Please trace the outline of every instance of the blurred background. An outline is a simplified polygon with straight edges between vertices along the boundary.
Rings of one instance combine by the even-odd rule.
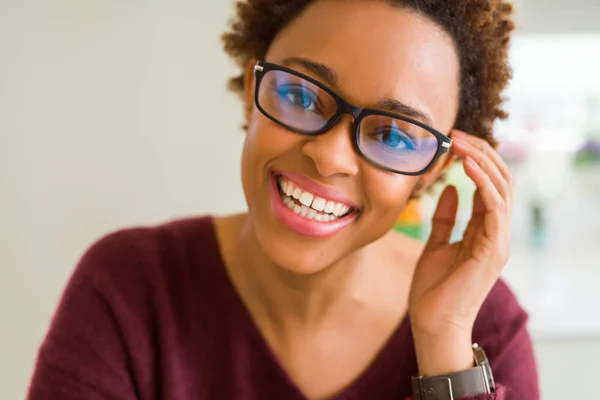
[[[36,353],[64,285],[82,252],[100,236],[124,226],[156,223],[181,216],[238,211],[246,208],[239,180],[239,156],[242,146],[241,107],[236,98],[224,90],[226,78],[236,71],[222,51],[219,38],[233,12],[232,0],[148,0],[144,1],[0,0],[0,399],[24,399]],[[510,52],[515,76],[506,94],[511,118],[497,125],[501,153],[515,172],[517,189],[513,228],[513,254],[503,274],[531,316],[530,327],[536,348],[544,400],[599,398],[593,383],[600,370],[600,311],[600,68],[600,2],[596,0],[518,0],[516,6],[518,29]],[[399,219],[398,229],[415,236],[426,237],[431,210],[440,189],[410,207]],[[473,189],[458,165],[447,179],[459,188],[462,206],[456,236],[469,218],[469,208]]]

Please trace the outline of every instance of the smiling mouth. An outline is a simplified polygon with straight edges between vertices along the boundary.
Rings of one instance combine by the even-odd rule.
[[[296,214],[308,220],[313,220],[321,222],[330,222],[338,220],[347,216],[356,211],[355,209],[345,204],[317,196],[308,191],[303,189],[293,182],[282,176],[277,176],[276,181],[280,196],[284,204]]]

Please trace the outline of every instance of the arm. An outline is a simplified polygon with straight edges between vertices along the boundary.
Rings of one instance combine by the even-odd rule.
[[[503,291],[497,283],[501,271],[508,259],[510,251],[510,221],[513,199],[513,177],[506,164],[490,144],[479,138],[454,129],[452,153],[463,161],[465,173],[476,185],[471,218],[459,242],[451,242],[458,205],[458,196],[455,188],[447,187],[441,195],[432,223],[432,231],[415,271],[409,301],[409,311],[420,375],[438,376],[465,370],[473,366],[471,340],[477,341],[489,354],[499,385],[498,392],[483,398],[493,399],[524,398],[531,399],[538,398],[537,381],[530,341],[525,328],[526,315],[520,308],[508,289]],[[484,326],[484,335],[478,335],[478,326]],[[477,337],[485,339],[495,338],[484,342]]]
[[[473,329],[473,342],[479,343],[485,350],[489,359],[496,384],[496,393],[467,399],[469,400],[518,400],[522,399],[533,400],[539,400],[538,377],[532,342],[527,329],[527,315],[518,304],[513,294],[503,281],[499,281],[484,304]],[[469,342],[462,346],[456,346],[456,342],[450,345],[439,340],[436,346],[430,346],[423,342],[415,347],[422,360],[427,359],[426,363],[419,362],[420,373],[424,375],[436,375],[448,372],[463,370],[472,366],[472,353]],[[471,357],[466,367],[459,364],[463,357]],[[452,360],[459,362],[451,366]]]
[[[104,266],[107,250],[105,245],[95,245],[81,261],[66,287],[48,332],[40,348],[27,398],[31,400],[81,400],[104,400],[108,399],[133,400],[138,398],[132,377],[130,360],[128,356],[127,348],[117,316],[118,312],[118,304],[100,288],[101,275],[106,273]]]

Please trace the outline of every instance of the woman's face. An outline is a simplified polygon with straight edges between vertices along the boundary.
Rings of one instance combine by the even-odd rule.
[[[346,115],[328,132],[315,136],[301,135],[288,130],[264,116],[254,104],[254,90],[256,81],[249,67],[246,88],[248,130],[242,158],[242,180],[249,211],[258,241],[269,258],[282,267],[298,273],[315,273],[333,264],[379,238],[391,229],[419,181],[431,182],[442,170],[443,158],[426,175],[418,177],[391,173],[374,166],[359,155],[352,142],[352,116]],[[313,2],[275,38],[264,61],[286,66],[316,79],[356,106],[374,108],[384,99],[391,99],[428,117],[430,126],[447,134],[453,126],[458,107],[459,85],[459,62],[451,37],[429,19],[411,10],[393,7],[383,1],[355,0],[322,0]],[[290,199],[280,194],[286,189],[297,192],[296,211],[286,206]],[[336,79],[326,83],[325,74]],[[303,210],[301,200],[310,206]]]

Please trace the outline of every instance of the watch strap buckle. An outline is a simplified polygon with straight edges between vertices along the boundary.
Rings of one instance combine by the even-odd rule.
[[[455,400],[452,389],[452,383],[450,378],[445,376],[422,378],[424,377],[413,377],[412,382],[412,387],[415,400]]]

